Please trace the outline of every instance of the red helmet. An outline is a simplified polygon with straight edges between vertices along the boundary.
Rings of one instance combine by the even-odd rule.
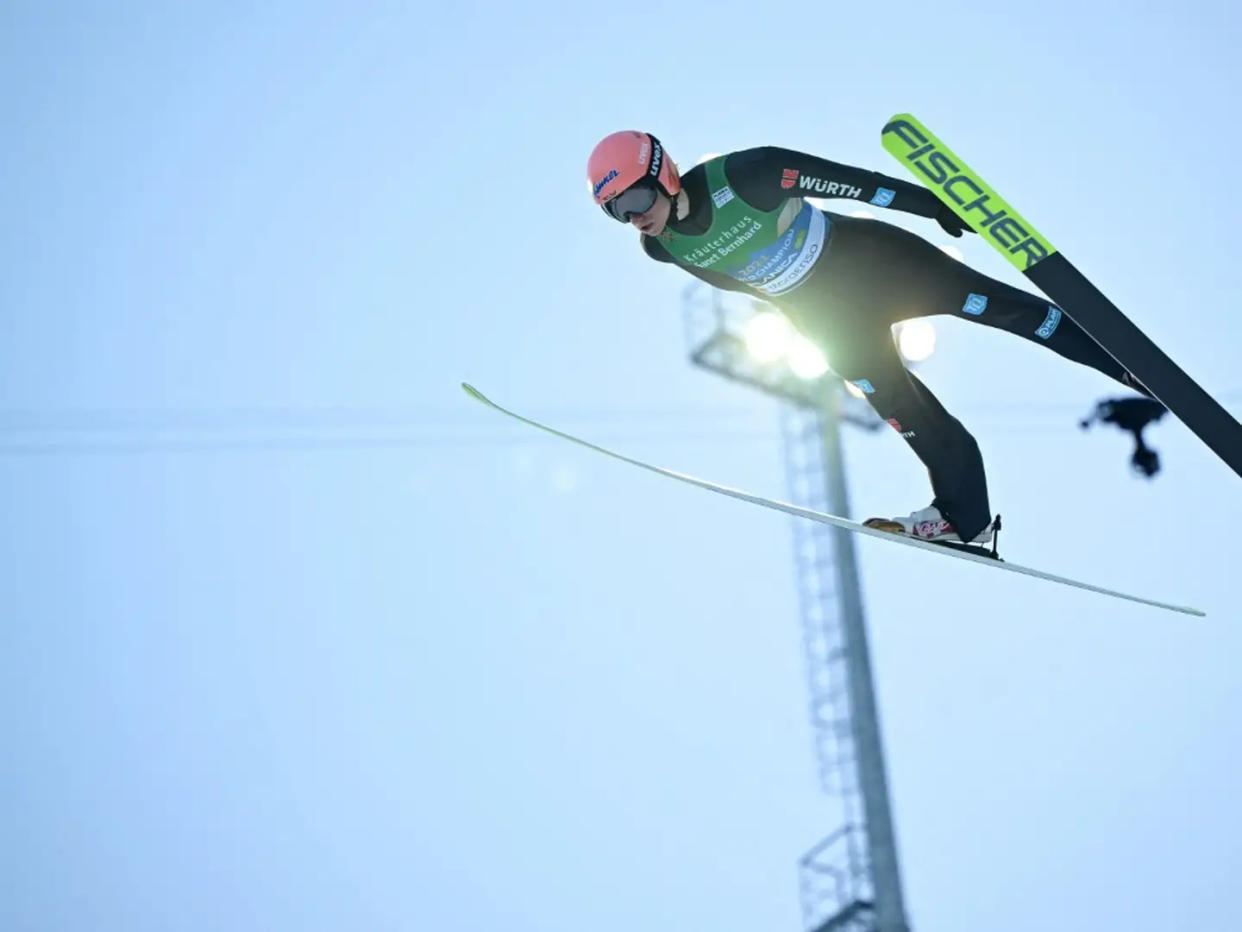
[[[620,210],[610,202],[634,186],[654,192],[658,188],[671,198],[681,191],[680,177],[676,166],[664,150],[662,144],[651,134],[633,130],[612,133],[597,144],[588,159],[588,178],[595,202],[616,219],[626,222],[630,213],[642,213],[654,203],[654,196],[642,209]],[[629,206],[637,208],[643,206],[637,202]]]

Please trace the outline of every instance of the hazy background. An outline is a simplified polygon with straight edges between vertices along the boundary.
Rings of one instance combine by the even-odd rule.
[[[774,403],[687,364],[680,299],[685,273],[645,260],[630,232],[603,217],[585,192],[585,158],[598,138],[620,127],[654,131],[685,169],[703,154],[772,143],[908,178],[879,142],[889,115],[914,112],[1012,202],[1212,394],[1242,411],[1238,313],[1238,7],[1194,2],[1119,10],[1057,0],[1045,4],[679,5],[674,8],[564,5],[6,3],[0,11],[0,802],[0,928],[18,930],[798,930],[796,859],[836,825],[815,781],[788,518],[639,472],[499,420],[460,393],[467,379],[502,403],[645,459],[769,496],[787,497]],[[859,547],[909,914],[916,931],[1228,929],[1240,925],[1238,599],[1242,481],[1172,417],[1147,432],[1165,467],[1151,483],[1128,472],[1129,439],[1111,428],[1080,432],[1076,420],[1119,387],[1012,336],[948,319],[922,376],[981,442],[1010,560],[1204,608],[1207,619],[1186,618],[862,539]],[[855,514],[897,514],[928,504],[926,473],[894,432],[846,437]],[[989,275],[1025,283],[985,242],[952,241]],[[944,244],[936,224],[877,211]]]

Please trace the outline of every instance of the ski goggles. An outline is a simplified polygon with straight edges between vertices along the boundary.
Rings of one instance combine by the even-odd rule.
[[[615,219],[623,223],[628,223],[633,216],[644,214],[653,207],[657,199],[658,192],[654,185],[640,181],[633,185],[602,205],[605,211]]]

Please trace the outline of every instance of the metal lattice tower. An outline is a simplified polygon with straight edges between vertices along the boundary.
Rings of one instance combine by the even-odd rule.
[[[794,543],[812,726],[821,788],[836,805],[839,825],[799,860],[799,881],[804,932],[908,932],[901,890],[852,536],[849,531],[813,521],[794,520]],[[749,357],[743,339],[745,324],[758,312],[754,303],[694,283],[683,292],[686,330],[693,363],[780,399],[789,493],[794,504],[847,517],[850,513],[840,443],[841,420],[872,429],[881,423],[865,403],[857,413],[845,413],[852,400],[842,389],[840,380],[830,373],[815,380],[798,379],[785,365],[762,366]]]
[[[801,859],[799,875],[804,929],[822,929],[824,923],[851,910],[852,905],[874,903],[867,839],[862,829],[863,817],[853,730],[845,631],[839,616],[836,544],[829,526],[807,521],[792,521],[810,709],[820,784],[823,793],[839,802],[841,826]],[[789,494],[794,504],[831,513],[824,481],[825,470],[822,420],[816,409],[787,404],[781,411]],[[870,907],[852,909],[850,922],[839,928],[864,930],[874,928]]]

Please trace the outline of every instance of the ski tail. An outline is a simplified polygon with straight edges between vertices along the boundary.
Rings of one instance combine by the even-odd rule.
[[[882,144],[887,151],[901,162],[965,222],[992,245],[1022,273],[1058,252],[1055,247],[928,129],[909,113],[892,117],[882,131]]]
[[[1242,425],[1138,328],[1043,236],[959,157],[911,114],[892,116],[882,131],[882,145],[889,152],[1036,286],[1224,461],[1237,474],[1242,477]]]

